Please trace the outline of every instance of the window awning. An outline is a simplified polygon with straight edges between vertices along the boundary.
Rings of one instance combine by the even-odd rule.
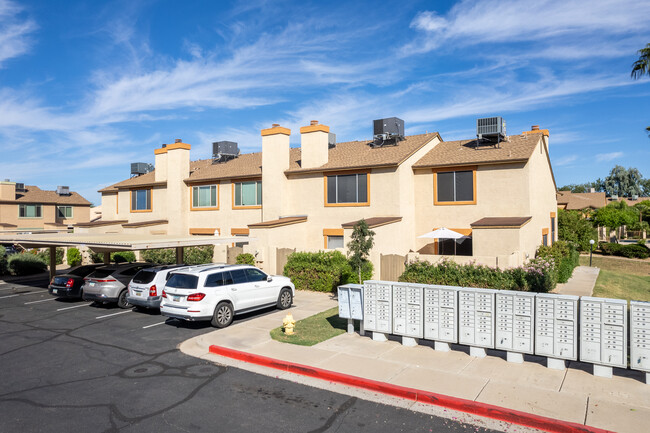
[[[497,228],[520,228],[529,222],[532,218],[531,216],[527,216],[523,217],[486,217],[476,221],[470,224],[473,229],[488,228],[494,229]]]
[[[276,220],[271,220],[253,224],[249,224],[248,227],[253,229],[266,228],[272,228],[299,223],[307,221],[307,216],[296,216],[292,217],[286,217],[280,218]],[[238,237],[239,240],[236,242],[241,242],[241,237]]]
[[[398,222],[402,220],[402,216],[398,216],[394,217],[373,217],[365,219],[365,221],[369,228],[374,228],[385,225]],[[356,220],[358,221],[354,221],[342,224],[342,227],[345,229],[353,228],[355,224],[356,224],[361,220]]]

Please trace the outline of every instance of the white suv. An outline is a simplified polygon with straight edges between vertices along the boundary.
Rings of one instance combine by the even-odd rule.
[[[229,326],[232,322],[235,314],[248,312],[276,305],[279,309],[288,309],[292,304],[295,287],[288,277],[280,276],[270,276],[255,267],[248,265],[219,265],[206,267],[190,267],[173,273],[167,282],[163,291],[160,307],[162,316],[191,321],[205,321],[210,320],[213,326],[220,328]]]

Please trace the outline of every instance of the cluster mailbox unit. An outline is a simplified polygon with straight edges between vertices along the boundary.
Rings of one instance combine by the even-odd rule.
[[[348,333],[354,333],[354,320],[358,320],[361,321],[360,325],[361,335],[363,335],[363,285],[355,284],[348,284],[350,285],[339,286],[338,291],[339,317],[348,319]]]
[[[650,302],[632,301],[630,303],[630,364],[632,369],[643,371],[646,373],[646,383],[650,384]]]
[[[459,288],[459,344],[470,345],[470,355],[480,357],[486,357],[486,348],[494,348],[495,291],[490,289],[464,288]]]
[[[580,360],[594,364],[594,375],[612,377],[612,367],[627,368],[627,301],[623,300],[588,297],[581,297],[580,302],[580,321],[581,325],[580,340]]]
[[[523,363],[523,354],[534,354],[534,333],[535,301],[535,293],[503,290],[496,293],[496,311],[495,348],[507,351],[507,360],[511,362]]]
[[[392,285],[393,295],[393,334],[402,336],[402,341],[404,345],[411,346],[417,345],[416,338],[423,338],[423,285],[404,283],[395,283]]]
[[[458,289],[454,287],[433,285],[424,285],[424,339],[433,340],[435,345],[435,350],[450,351],[449,343],[458,343]]]
[[[379,341],[387,341],[387,335],[393,331],[392,326],[392,289],[391,287],[393,283],[384,281],[366,281],[364,284],[364,301],[363,305],[364,317],[363,321],[365,330],[373,331],[373,339]]]

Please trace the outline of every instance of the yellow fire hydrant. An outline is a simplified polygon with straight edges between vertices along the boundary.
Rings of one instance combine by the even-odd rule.
[[[288,313],[283,320],[284,332],[288,335],[292,335],[294,334],[294,330],[295,322],[291,313]]]

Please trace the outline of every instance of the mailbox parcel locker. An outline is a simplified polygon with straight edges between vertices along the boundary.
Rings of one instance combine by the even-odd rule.
[[[586,297],[581,297],[580,302],[580,360],[600,365],[616,367],[627,368],[627,300]]]
[[[534,324],[535,302],[535,293],[523,292],[505,290],[501,290],[496,292],[496,313],[495,348],[512,352],[532,354],[534,351]]]
[[[634,301],[630,301],[630,368],[647,372],[650,372],[650,302]]]
[[[363,320],[363,285],[355,284],[350,284],[338,287],[338,295],[339,317],[347,319]]]
[[[452,343],[458,343],[458,288],[449,286],[424,285],[424,338],[430,340]]]
[[[495,304],[495,294],[496,290],[489,289],[469,288],[460,288],[458,293],[459,301],[459,343],[477,347],[490,348],[494,348],[494,326]]]
[[[535,329],[535,354],[552,358],[572,360],[577,360],[577,327],[578,296],[549,294],[536,294]]]
[[[392,283],[393,303],[393,334],[416,338],[423,338],[423,286],[418,284],[404,283]]]
[[[392,331],[392,291],[390,282],[369,280],[364,283],[364,319],[364,330],[390,334]]]

